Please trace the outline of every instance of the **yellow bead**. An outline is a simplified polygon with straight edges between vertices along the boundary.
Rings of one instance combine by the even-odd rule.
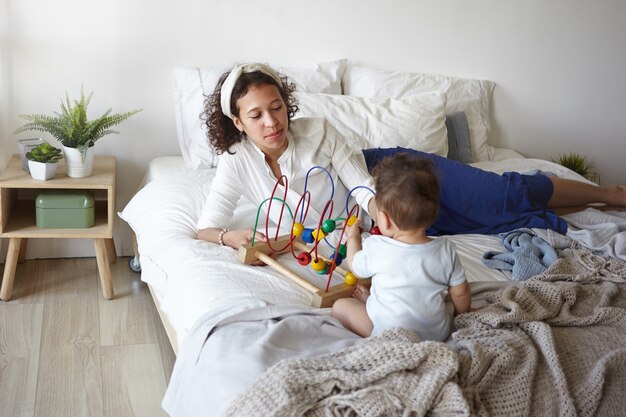
[[[356,222],[357,218],[356,216],[352,215],[352,217],[351,215],[347,221],[348,226],[351,226]]]
[[[358,283],[358,279],[355,275],[350,272],[347,272],[344,277],[344,282],[348,285],[353,286],[357,284]]]
[[[323,259],[319,258],[312,260],[311,265],[312,269],[316,271],[320,271],[324,269],[326,265],[326,263]]]
[[[321,241],[326,235],[322,230],[318,229],[317,229],[312,232],[312,237],[318,241]]]
[[[301,236],[304,229],[304,226],[300,223],[294,223],[292,233],[295,236]]]

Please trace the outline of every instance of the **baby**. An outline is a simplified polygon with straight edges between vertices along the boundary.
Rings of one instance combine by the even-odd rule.
[[[361,277],[372,277],[371,290],[359,284],[352,297],[337,300],[332,307],[332,315],[340,320],[346,328],[364,337],[377,334],[392,327],[402,327],[412,330],[423,340],[445,341],[451,332],[452,314],[446,309],[445,296],[448,291],[456,314],[470,311],[471,293],[465,277],[465,273],[452,243],[444,237],[433,239],[425,235],[426,229],[435,221],[439,206],[439,182],[431,162],[404,154],[396,154],[386,158],[374,168],[373,175],[376,181],[377,225],[383,235],[373,235],[362,242],[359,221],[347,228],[347,252],[346,261],[352,272]]]

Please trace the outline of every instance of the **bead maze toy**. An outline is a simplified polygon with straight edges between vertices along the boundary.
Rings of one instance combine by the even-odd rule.
[[[260,209],[267,203],[266,231],[267,242],[255,242],[254,237],[249,244],[240,246],[239,258],[242,263],[247,264],[260,260],[312,294],[312,305],[318,307],[330,307],[336,299],[351,296],[357,283],[369,283],[370,279],[359,279],[347,269],[340,266],[346,255],[346,246],[343,242],[345,231],[344,227],[339,228],[337,223],[352,225],[359,216],[359,207],[355,204],[350,210],[348,206],[351,193],[358,188],[364,188],[374,193],[371,189],[361,186],[350,190],[346,200],[346,218],[332,218],[333,207],[334,183],[329,171],[316,165],[307,172],[302,196],[298,202],[295,212],[300,217],[295,217],[286,201],[288,187],[287,178],[283,176],[277,180],[270,197],[262,202],[258,207],[254,230],[257,231]],[[328,175],[331,186],[331,197],[325,204],[316,228],[308,228],[304,226],[311,201],[311,193],[307,190],[308,176],[315,169],[323,170]],[[329,275],[325,288],[320,288],[276,260],[271,256],[289,252],[303,268],[308,265],[319,275]],[[275,200],[281,203],[279,219],[274,237],[270,239],[269,226],[269,216],[272,204]],[[285,208],[289,211],[292,221],[289,234],[278,236]],[[333,254],[328,258],[321,255],[318,250],[318,246],[324,240],[333,250]],[[337,229],[340,235],[334,248],[325,238]],[[343,276],[343,283],[330,286],[334,272]],[[285,187],[282,199],[275,196],[278,188],[281,184]]]

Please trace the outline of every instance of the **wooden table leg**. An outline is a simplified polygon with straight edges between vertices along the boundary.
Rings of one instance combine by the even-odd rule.
[[[109,238],[111,239],[105,239],[106,243],[107,250],[108,260],[111,263],[116,263],[117,259],[117,255],[115,245],[113,238]]]
[[[107,246],[106,239],[96,238],[94,241],[96,255],[99,274],[104,298],[108,299],[112,299],[114,295],[112,280],[107,251]]]
[[[10,238],[6,261],[5,264],[2,284],[0,288],[0,299],[7,301],[11,298],[12,289],[14,280],[16,267],[19,256],[22,238]]]
[[[17,262],[20,263],[24,262],[27,248],[28,240],[27,238],[22,238],[21,241],[20,249],[19,250],[19,254]]]

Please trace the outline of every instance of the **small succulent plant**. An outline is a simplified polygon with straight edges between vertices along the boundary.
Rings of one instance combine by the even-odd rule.
[[[26,153],[26,158],[32,161],[44,163],[55,163],[62,159],[63,155],[62,150],[53,146],[46,142],[43,143],[35,147],[30,151]]]
[[[593,167],[592,164],[588,163],[585,157],[579,154],[571,152],[563,155],[559,155],[558,159],[553,161],[579,174],[584,177],[590,174]]]

